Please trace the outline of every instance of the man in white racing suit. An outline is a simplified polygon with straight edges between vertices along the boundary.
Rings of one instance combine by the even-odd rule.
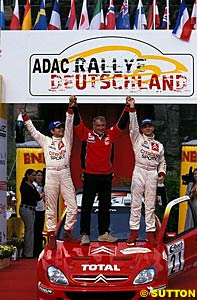
[[[70,160],[73,137],[73,110],[69,108],[66,114],[65,128],[63,123],[59,121],[54,121],[49,124],[49,130],[51,133],[52,137],[46,136],[39,132],[34,126],[28,115],[26,113],[22,112],[24,122],[28,131],[37,143],[43,148],[46,166],[45,196],[46,204],[46,227],[52,238],[56,227],[57,205],[60,191],[64,200],[67,211],[66,221],[64,227],[64,239],[69,242],[78,242],[78,240],[70,233],[76,221],[77,213],[77,205],[75,189],[72,180],[70,170]]]
[[[157,185],[163,183],[166,170],[166,163],[164,155],[164,148],[162,144],[154,138],[154,126],[151,119],[146,119],[142,120],[140,128],[138,124],[137,115],[135,109],[135,99],[130,97],[129,105],[132,110],[130,113],[130,123],[129,125],[130,137],[135,155],[135,165],[132,178],[131,189],[131,208],[129,225],[131,230],[127,243],[132,244],[138,236],[138,232],[140,225],[142,198],[145,197],[145,210],[146,236],[151,244],[156,245],[155,233],[156,229],[155,224],[155,219],[154,215],[156,198]],[[142,133],[139,132],[141,128]]]

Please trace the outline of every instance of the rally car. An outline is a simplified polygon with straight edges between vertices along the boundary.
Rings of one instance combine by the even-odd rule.
[[[69,243],[64,241],[63,234],[64,230],[63,228],[66,216],[65,211],[56,229],[56,247],[49,242],[39,256],[37,270],[37,300],[129,300],[152,299],[151,293],[168,288],[171,280],[175,280],[180,283],[180,288],[184,288],[182,280],[184,276],[187,277],[197,271],[197,218],[195,210],[188,196],[181,197],[169,202],[165,210],[164,215],[160,216],[161,224],[157,217],[157,246],[153,246],[146,240],[145,229],[144,215],[142,210],[142,215],[141,226],[138,240],[131,245],[127,245],[126,241],[129,235],[129,221],[131,196],[128,188],[113,190],[112,196],[111,219],[111,235],[118,237],[118,241],[114,243],[98,242],[97,218],[98,202],[96,198],[92,213],[90,244],[89,246],[83,246],[79,243]],[[80,239],[79,230],[79,219],[76,225],[72,233]],[[79,218],[80,220],[80,211],[81,193],[78,194],[79,208]]]

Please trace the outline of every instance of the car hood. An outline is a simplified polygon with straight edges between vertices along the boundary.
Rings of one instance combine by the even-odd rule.
[[[50,250],[47,246],[44,252],[44,261],[49,265],[55,266],[63,271],[69,277],[79,282],[81,280],[87,277],[96,280],[97,276],[114,276],[120,278],[122,276],[128,279],[128,275],[134,277],[142,270],[151,266],[153,262],[153,258],[155,249],[150,244],[145,242],[137,243],[133,246],[129,246],[124,242],[120,242],[112,244],[96,242],[92,242],[90,246],[82,246],[79,244],[74,244],[57,241],[57,250]]]

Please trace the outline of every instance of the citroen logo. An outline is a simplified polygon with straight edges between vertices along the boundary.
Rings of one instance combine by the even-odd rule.
[[[110,248],[103,246],[102,246],[98,248],[94,248],[94,250],[92,246],[89,252],[89,255],[97,255],[95,254],[105,253],[111,255],[115,255],[116,253],[116,248],[117,247],[113,246]]]
[[[107,283],[107,281],[104,275],[100,274],[95,278],[95,281],[94,282],[96,283],[100,281],[104,281],[102,282]]]

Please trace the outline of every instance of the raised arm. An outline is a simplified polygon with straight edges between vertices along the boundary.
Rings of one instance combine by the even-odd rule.
[[[74,117],[73,108],[75,104],[76,100],[75,102],[74,96],[70,96],[69,101],[69,105],[68,109],[66,113],[66,117],[65,126],[64,136],[67,141],[70,152],[71,153],[72,146],[73,142],[73,123]]]
[[[87,134],[88,132],[88,128],[86,127],[85,126],[81,117],[79,113],[78,107],[77,104],[77,97],[75,96],[70,96],[69,101],[69,105],[70,109],[72,109],[74,116],[74,121],[73,123],[75,131],[79,138],[81,140],[83,136]]]
[[[31,120],[30,117],[29,117],[24,109],[19,109],[21,110],[17,110],[17,112],[22,114],[23,119],[25,123],[25,125],[28,131],[34,140],[42,147],[44,146],[44,142],[46,138],[46,136],[44,135],[36,129]]]
[[[129,112],[131,111],[130,106],[130,102],[131,96],[127,96],[126,99],[126,105],[120,117],[118,123],[117,121],[117,126],[120,130],[124,130],[126,127],[128,123],[129,119]]]
[[[130,114],[129,112],[130,117],[129,130],[130,138],[132,143],[135,144],[136,141],[140,133],[138,122],[137,116],[135,108],[135,99],[131,97],[128,100],[128,101],[130,108]]]

